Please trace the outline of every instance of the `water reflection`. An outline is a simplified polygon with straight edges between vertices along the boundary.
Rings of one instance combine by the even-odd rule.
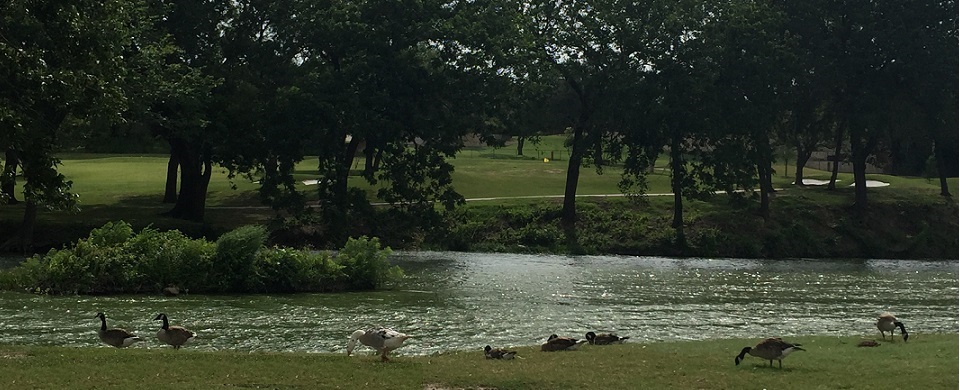
[[[955,261],[678,259],[651,257],[515,255],[438,252],[396,253],[391,260],[403,267],[409,278],[389,291],[334,294],[191,296],[48,297],[0,292],[0,343],[85,346],[97,345],[95,312],[105,311],[110,325],[125,327],[151,339],[159,324],[151,319],[160,311],[170,314],[172,323],[185,325],[199,334],[193,349],[342,352],[350,331],[369,325],[391,326],[415,336],[399,354],[426,354],[449,350],[477,350],[487,344],[509,346],[538,344],[552,333],[582,337],[586,331],[614,331],[638,341],[827,334],[845,335],[878,333],[872,324],[878,312],[894,311],[913,333],[957,332],[958,265]],[[160,348],[159,342],[147,342],[137,347]]]

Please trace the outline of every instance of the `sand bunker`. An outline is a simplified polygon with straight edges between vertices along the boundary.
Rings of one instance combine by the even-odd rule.
[[[806,179],[803,180],[803,181],[804,186],[805,185],[816,186],[825,185],[829,184],[829,180]],[[792,182],[791,184],[796,184],[796,182]],[[842,180],[837,180],[838,183]]]
[[[813,186],[820,186],[829,184],[829,180],[805,179],[803,181],[804,185]],[[885,182],[873,180],[866,180],[866,187],[883,187],[891,185]],[[851,186],[855,186],[855,183],[848,185]],[[843,180],[837,180],[837,183],[841,182]],[[795,183],[790,184],[796,184]]]
[[[888,186],[891,184],[885,182],[872,180],[866,180],[866,187],[883,187]],[[855,184],[851,184],[850,186],[855,186]]]

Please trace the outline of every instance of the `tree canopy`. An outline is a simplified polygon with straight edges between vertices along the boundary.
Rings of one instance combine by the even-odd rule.
[[[768,212],[775,150],[781,142],[797,150],[797,183],[802,185],[802,166],[814,150],[828,145],[854,165],[856,206],[866,208],[865,164],[886,162],[891,170],[914,171],[933,158],[944,196],[950,196],[945,177],[957,174],[957,2],[902,3],[889,1],[667,0],[589,0],[570,2],[531,0],[341,0],[270,2],[243,0],[25,1],[0,4],[0,147],[4,150],[0,200],[27,203],[20,240],[7,246],[27,246],[37,208],[66,209],[77,205],[69,180],[59,173],[57,155],[68,141],[76,147],[144,130],[169,148],[170,158],[164,200],[173,204],[168,216],[202,221],[209,175],[215,165],[259,183],[262,202],[295,215],[307,215],[306,194],[295,185],[294,168],[308,156],[316,156],[320,216],[329,224],[346,224],[351,213],[369,206],[365,196],[350,188],[348,177],[356,175],[380,188],[377,197],[402,209],[432,214],[437,203],[450,210],[464,201],[452,184],[450,159],[462,149],[464,137],[474,134],[492,142],[514,136],[521,154],[523,140],[570,131],[570,148],[563,208],[564,223],[576,224],[576,195],[580,168],[622,168],[622,190],[634,194],[643,192],[646,173],[661,153],[669,157],[675,203],[674,227],[682,246],[683,200],[719,191],[760,190],[760,215]],[[363,169],[354,169],[354,157],[364,157]],[[20,195],[12,189],[18,179],[24,183]]]

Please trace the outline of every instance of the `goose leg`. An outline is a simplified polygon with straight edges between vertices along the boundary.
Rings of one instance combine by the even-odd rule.
[[[387,356],[386,355],[386,351],[385,351],[381,354],[381,358],[382,362],[388,362],[389,360]]]
[[[779,368],[783,369],[782,368],[782,360],[780,360],[778,359]]]

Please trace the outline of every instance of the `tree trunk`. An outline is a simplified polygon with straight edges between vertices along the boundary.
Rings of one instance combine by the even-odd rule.
[[[373,146],[369,141],[363,151],[365,158],[364,171],[363,176],[369,179],[373,177],[375,171],[374,166],[376,150]]]
[[[15,194],[17,168],[19,164],[19,152],[14,149],[8,149],[5,153],[5,158],[3,172],[0,176],[0,192],[6,195],[8,204],[15,204],[19,203]]]
[[[24,253],[31,253],[33,249],[33,234],[35,230],[38,206],[34,201],[27,201],[21,226],[20,233],[19,231],[21,241],[20,245]]]
[[[19,229],[16,233],[0,246],[5,251],[10,251],[15,250],[24,254],[29,254],[33,252],[33,234],[35,230],[36,221],[38,206],[32,201],[27,199],[23,217]]]
[[[670,160],[672,177],[671,182],[671,186],[674,196],[674,214],[672,226],[675,230],[676,240],[678,247],[682,249],[686,247],[685,236],[683,222],[683,206],[682,197],[683,183],[685,176],[684,164],[682,159],[680,134],[674,134],[671,141]]]
[[[205,202],[209,183],[212,172],[212,163],[207,156],[202,155],[183,140],[171,140],[172,151],[177,154],[180,167],[181,178],[179,195],[173,209],[164,214],[177,218],[195,221],[203,221],[205,210]]]
[[[834,158],[831,177],[827,189],[830,190],[836,190],[836,180],[838,175],[839,165],[841,161],[841,157],[843,137],[844,131],[842,126],[838,126],[836,135],[835,139]]]
[[[583,147],[584,127],[585,119],[581,118],[574,130],[574,138],[570,156],[566,178],[564,198],[562,212],[562,221],[564,225],[570,226],[574,225],[576,218],[576,194],[578,186],[579,176],[583,155]]]
[[[525,142],[525,137],[521,136],[517,136],[517,155],[519,156],[523,156],[523,150]]]
[[[769,196],[772,186],[772,178],[771,171],[765,162],[758,165],[758,174],[760,182],[760,205],[759,214],[766,220],[769,216],[769,207],[770,203]]]
[[[867,147],[859,137],[851,133],[851,162],[853,167],[855,190],[855,208],[862,210],[866,209],[867,198],[866,189],[866,160],[868,153]]]
[[[769,144],[769,139],[765,136],[758,140],[759,155],[758,172],[761,174],[760,179],[760,187],[767,192],[767,194],[776,192],[776,191],[772,184],[773,166],[773,156],[772,149]],[[763,196],[763,191],[760,192]]]
[[[281,191],[280,187],[283,179],[280,177],[278,160],[276,156],[270,156],[263,161],[263,177],[261,180],[259,190],[258,190],[261,203],[272,206],[275,210],[282,206],[277,203],[280,197]]]
[[[803,170],[806,164],[812,156],[813,148],[805,148],[801,145],[797,145],[797,161],[795,169],[795,176],[794,185],[800,186],[804,186],[803,179]]]
[[[951,195],[947,181],[948,162],[945,156],[947,154],[944,147],[941,142],[935,140],[934,142],[935,160],[940,183],[941,191],[940,195],[949,198]]]
[[[342,210],[346,210],[348,201],[346,197],[348,186],[349,173],[357,150],[360,143],[359,137],[354,136],[347,145],[339,165],[336,169],[337,176],[333,187],[336,207]]]
[[[383,150],[382,148],[378,148],[376,152],[376,157],[375,155],[373,166],[373,170],[375,171],[379,170],[380,165],[381,165],[383,154]]]
[[[170,156],[168,161],[166,179],[164,196],[163,197],[163,203],[175,203],[177,200],[177,186],[178,168],[180,164],[178,154],[174,153],[171,146]]]
[[[852,162],[854,173],[855,195],[855,206],[859,209],[865,209],[867,200],[866,187],[865,168],[866,166],[865,157],[861,157],[854,154],[852,157]]]

